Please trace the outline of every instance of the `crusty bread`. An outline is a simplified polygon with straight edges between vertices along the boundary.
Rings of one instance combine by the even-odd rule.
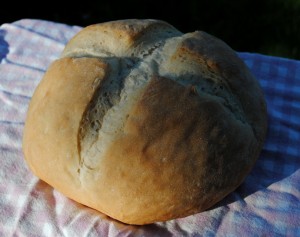
[[[266,104],[259,84],[242,61],[230,47],[220,40],[204,32],[199,31],[184,34],[165,22],[157,20],[136,20],[132,19],[108,22],[89,26],[85,28],[72,38],[66,46],[61,57],[51,65],[34,93],[29,108],[24,130],[23,149],[27,163],[34,174],[73,200],[95,209],[122,222],[132,224],[145,224],[188,216],[208,209],[238,187],[250,171],[259,155],[264,142],[267,126]]]

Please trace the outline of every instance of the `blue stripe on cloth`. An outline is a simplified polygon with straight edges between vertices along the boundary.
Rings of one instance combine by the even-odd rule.
[[[252,72],[259,82],[264,92],[267,103],[269,124],[267,138],[260,158],[256,166],[257,172],[254,169],[254,173],[262,178],[269,179],[267,182],[272,183],[290,175],[300,168],[300,63],[299,61],[251,53],[238,53],[239,57],[243,60]]]

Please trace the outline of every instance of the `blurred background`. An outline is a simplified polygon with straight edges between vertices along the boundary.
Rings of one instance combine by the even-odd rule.
[[[300,0],[192,0],[176,1],[162,0],[158,1],[154,0],[125,0],[121,1],[115,0],[106,1],[108,0],[61,1],[43,1],[32,3],[29,1],[11,2],[6,2],[7,6],[2,8],[0,18],[0,24],[6,23],[10,23],[17,20],[27,18],[48,20],[71,25],[86,26],[91,24],[120,19],[135,18],[148,18],[165,20],[183,32],[189,32],[197,30],[202,30],[214,35],[223,40],[235,50],[242,52],[252,52],[295,59],[300,59]]]

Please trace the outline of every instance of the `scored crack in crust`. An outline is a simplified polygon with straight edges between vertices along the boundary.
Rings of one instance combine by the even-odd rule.
[[[71,39],[66,46],[60,58],[51,65],[37,89],[30,104],[24,132],[23,150],[30,167],[36,175],[74,200],[100,211],[120,221],[131,224],[145,224],[182,217],[206,210],[239,186],[253,166],[262,148],[267,129],[266,106],[261,88],[246,66],[231,48],[219,39],[200,31],[184,34],[165,22],[157,20],[141,20],[131,19],[98,24],[86,27]]]

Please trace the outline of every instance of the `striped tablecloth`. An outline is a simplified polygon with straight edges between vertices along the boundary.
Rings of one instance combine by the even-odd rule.
[[[300,236],[300,61],[251,53],[238,53],[258,79],[264,91],[267,100],[269,125],[267,139],[260,157],[252,171],[241,186],[210,210],[199,214],[180,219],[140,227],[125,225],[110,219],[89,208],[72,201],[33,175],[25,163],[21,148],[24,123],[29,102],[35,88],[41,79],[46,69],[52,61],[58,58],[66,43],[81,28],[52,22],[34,19],[23,19],[18,21],[0,26],[0,236],[28,236],[33,237],[52,236],[152,236]]]

